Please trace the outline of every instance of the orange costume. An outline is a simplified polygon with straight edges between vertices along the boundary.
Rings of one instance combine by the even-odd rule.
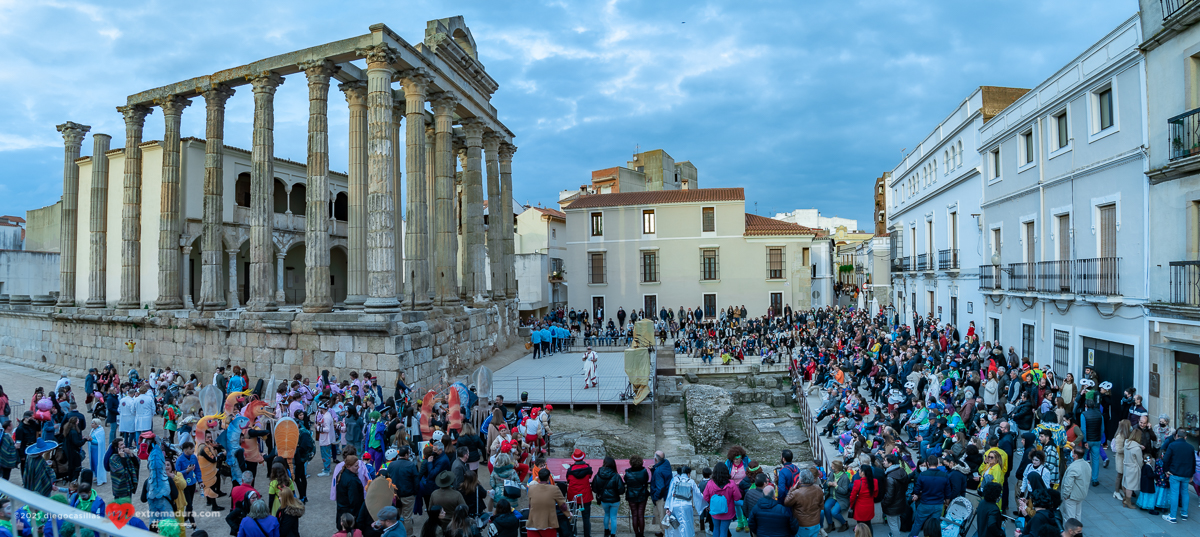
[[[218,459],[217,450],[212,443],[203,443],[197,457],[204,487],[204,493],[207,498],[216,499],[218,496],[215,490],[218,478]]]

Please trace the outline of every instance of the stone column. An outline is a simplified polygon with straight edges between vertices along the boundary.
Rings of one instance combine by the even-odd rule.
[[[407,274],[405,292],[410,309],[418,310],[430,309],[431,282],[429,275],[429,229],[428,184],[426,180],[427,156],[424,133],[426,129],[424,108],[429,79],[422,71],[414,69],[401,73],[401,81],[405,94],[406,129],[405,134],[406,155],[405,162],[408,180],[407,187],[407,213],[404,269]]]
[[[505,295],[507,299],[516,298],[516,287],[514,265],[515,261],[514,252],[514,241],[512,177],[511,164],[512,158],[517,148],[513,144],[503,143],[499,152],[499,164],[501,188],[504,209],[502,218],[496,220],[497,224],[501,225],[501,234],[504,244],[504,254],[502,267],[504,275],[505,287]]]
[[[482,166],[483,138],[485,127],[482,121],[478,119],[463,120],[463,129],[466,141],[466,166],[463,172],[463,210],[464,270],[464,294],[478,305],[488,301],[489,293],[487,289],[488,281],[486,270],[486,247],[484,233],[483,204],[483,173]]]
[[[142,154],[140,147],[145,117],[153,111],[144,105],[124,106],[116,109],[124,115],[126,130],[123,185],[122,235],[121,263],[122,267],[120,297],[117,307],[123,309],[141,309],[140,280],[140,272],[141,200],[142,172],[141,162]]]
[[[276,252],[276,285],[275,300],[278,305],[282,305],[286,304],[285,282],[285,264],[286,252]]]
[[[155,303],[157,309],[178,309],[184,307],[180,289],[180,237],[182,224],[180,190],[180,126],[183,109],[191,104],[190,100],[173,95],[156,101],[163,111],[165,123],[160,204],[160,217],[158,275],[159,296]]]
[[[305,260],[305,298],[302,311],[309,313],[331,312],[333,304],[330,287],[329,212],[329,175],[328,96],[330,77],[339,69],[329,59],[300,63],[308,79],[310,112],[309,123],[306,199]]]
[[[184,307],[188,307],[190,304],[194,304],[194,300],[192,296],[192,288],[190,276],[190,270],[188,270],[188,262],[192,251],[192,247],[189,240],[186,245],[182,247],[182,268],[181,272],[183,303]]]
[[[436,255],[435,250],[438,233],[438,222],[436,212],[436,146],[435,142],[436,134],[431,118],[427,118],[427,126],[425,133],[426,163],[425,170],[427,221],[426,257],[430,273],[428,292],[430,302],[434,300],[436,292],[436,286],[431,273],[435,269]]]
[[[393,189],[395,180],[393,166],[392,117],[393,105],[390,84],[395,71],[391,66],[397,56],[395,50],[386,45],[378,45],[359,52],[366,58],[368,66],[368,192],[367,196],[368,218],[367,244],[368,292],[365,308],[368,313],[388,313],[398,311],[400,303],[397,297],[395,266],[396,228]]]
[[[463,188],[463,177],[467,159],[467,146],[464,138],[460,136],[453,136],[452,146],[455,157],[454,180],[454,186],[452,191],[454,232],[452,236],[454,241],[453,248],[458,254],[455,264],[456,272],[459,283],[458,290],[460,299],[469,300],[463,282],[466,271],[465,264],[466,257],[465,250],[462,246],[464,235]]]
[[[501,234],[502,228],[502,219],[497,218],[503,211],[503,197],[500,192],[499,166],[498,155],[499,147],[503,139],[494,132],[490,131],[483,136],[483,146],[486,165],[486,176],[488,207],[488,225],[486,229],[486,249],[491,292],[490,296],[492,300],[501,300],[505,297],[503,265],[504,257],[503,239]]]
[[[394,269],[396,276],[396,287],[397,297],[402,303],[406,287],[404,256],[404,241],[406,228],[404,218],[402,188],[401,153],[406,150],[402,145],[401,129],[406,110],[406,103],[403,99],[403,91],[393,91],[392,132],[392,148],[394,179],[393,185],[394,231],[396,244],[394,250]]]
[[[357,81],[340,84],[339,88],[345,95],[349,109],[349,132],[348,209],[348,265],[346,306],[350,309],[362,309],[367,295],[366,281],[367,277],[366,233],[367,211],[367,87],[365,82]]]
[[[447,92],[432,96],[433,107],[435,118],[435,135],[436,153],[435,157],[436,195],[435,210],[437,229],[435,248],[435,303],[440,306],[452,306],[460,303],[457,281],[457,251],[455,247],[457,228],[454,215],[455,170],[454,155],[452,149],[452,123],[456,105],[455,97]]]
[[[61,208],[60,233],[60,292],[57,307],[74,307],[76,300],[76,276],[79,169],[75,160],[80,157],[82,141],[91,127],[71,122],[57,125],[57,130],[63,135],[64,143],[63,204]]]
[[[92,158],[92,180],[90,196],[90,253],[89,294],[85,306],[89,308],[102,308],[106,307],[107,218],[109,158],[106,154],[110,147],[111,135],[97,133],[93,135],[94,146]]]
[[[237,266],[237,257],[240,252],[238,249],[231,249],[226,251],[228,257],[229,271],[229,295],[228,306],[232,309],[238,309],[240,300],[238,289]]]
[[[217,310],[226,307],[224,288],[221,281],[221,255],[223,247],[222,239],[224,202],[223,197],[223,140],[225,104],[234,93],[232,88],[222,85],[207,88],[203,93],[206,105],[206,131],[203,218],[203,233],[201,241],[202,255],[202,265],[200,299],[197,304],[200,310]]]
[[[250,262],[248,311],[273,311],[278,308],[272,292],[273,214],[274,172],[273,167],[273,99],[276,88],[284,82],[283,77],[273,72],[268,71],[246,77],[252,84],[255,102],[252,153],[250,219]]]

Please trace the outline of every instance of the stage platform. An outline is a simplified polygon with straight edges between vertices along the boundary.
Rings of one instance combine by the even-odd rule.
[[[574,350],[534,360],[531,355],[525,356],[493,373],[492,394],[503,395],[507,403],[519,401],[521,392],[528,392],[530,401],[538,404],[547,403],[557,405],[590,404],[605,405],[632,405],[632,392],[624,368],[624,352],[598,352],[598,387],[585,389],[584,376],[583,351]],[[643,404],[650,401],[649,396]]]

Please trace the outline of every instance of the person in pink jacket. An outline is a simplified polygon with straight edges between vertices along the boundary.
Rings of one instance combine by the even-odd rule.
[[[703,499],[709,507],[709,512],[714,522],[713,537],[726,537],[731,523],[735,518],[735,502],[741,500],[741,493],[737,483],[732,480],[728,467],[722,464],[717,464],[713,469],[712,479],[708,482],[703,493]]]

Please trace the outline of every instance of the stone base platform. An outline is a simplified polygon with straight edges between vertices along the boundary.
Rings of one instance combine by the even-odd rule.
[[[410,385],[433,386],[471,371],[477,364],[520,340],[517,335],[518,313],[515,299],[480,308],[460,307],[391,314],[372,314],[350,311],[328,313],[219,311],[95,309],[0,305],[0,359],[44,370],[80,372],[112,362],[123,376],[132,366],[145,375],[150,367],[170,367],[185,374],[195,374],[206,384],[218,365],[248,367],[251,378],[289,379],[297,372],[313,380],[325,368],[341,380],[351,371],[368,371],[377,376],[388,394],[400,371],[406,372]]]

